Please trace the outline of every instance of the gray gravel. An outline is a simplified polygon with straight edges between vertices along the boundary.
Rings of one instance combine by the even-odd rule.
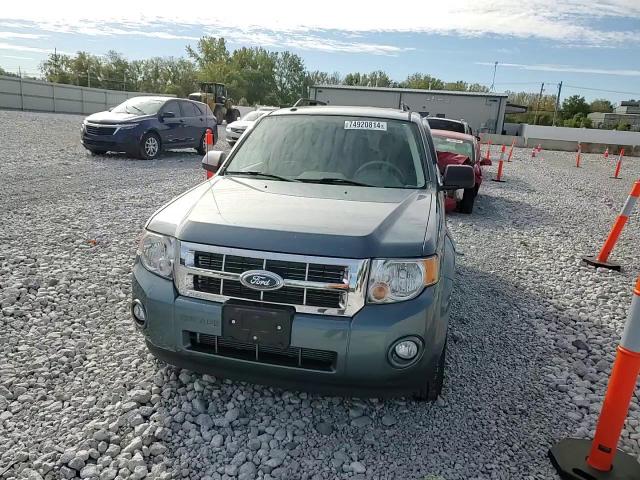
[[[170,153],[155,161],[130,160],[118,154],[91,158],[78,143],[81,117],[0,111],[0,179],[0,466],[0,479],[209,479],[382,479],[555,478],[545,451],[565,435],[590,436],[594,428],[613,357],[631,299],[631,287],[640,267],[640,215],[636,211],[612,256],[627,267],[621,274],[581,266],[580,255],[598,251],[633,182],[640,174],[640,160],[628,159],[622,169],[623,180],[609,180],[614,164],[596,155],[583,155],[582,169],[573,168],[574,154],[543,151],[543,160],[529,158],[530,150],[517,150],[505,173],[506,183],[485,182],[473,216],[451,215],[449,219],[460,253],[444,395],[432,405],[404,399],[350,399],[327,397],[233,382],[169,367],[151,358],[129,319],[130,272],[137,238],[145,221],[157,207],[203,178],[196,152]],[[621,447],[640,456],[640,409],[635,396]]]

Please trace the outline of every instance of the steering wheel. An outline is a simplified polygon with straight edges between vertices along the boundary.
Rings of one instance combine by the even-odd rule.
[[[403,185],[405,185],[404,176],[401,170],[395,165],[391,163],[383,161],[378,160],[374,160],[365,163],[358,168],[352,177],[357,178],[360,173],[365,170],[370,169],[374,167],[380,166],[385,167],[392,173],[393,173],[397,180]]]

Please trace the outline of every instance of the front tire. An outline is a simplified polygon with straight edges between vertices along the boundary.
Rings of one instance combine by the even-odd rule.
[[[161,152],[161,142],[159,136],[152,132],[144,134],[140,142],[139,151],[139,156],[141,159],[150,160],[157,158]]]
[[[477,195],[478,189],[475,185],[474,187],[464,190],[463,197],[459,204],[459,210],[461,213],[470,214],[472,213],[475,200]]]
[[[200,140],[199,144],[196,148],[197,153],[200,155],[205,155],[207,151],[206,139],[206,135],[207,131],[205,130]]]
[[[447,343],[446,339],[439,359],[437,367],[430,378],[427,378],[422,388],[414,394],[414,398],[419,401],[427,401],[432,402],[436,400],[441,393],[444,381],[445,373],[446,357]]]

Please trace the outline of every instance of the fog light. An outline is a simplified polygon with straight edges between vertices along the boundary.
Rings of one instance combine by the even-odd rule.
[[[415,342],[411,340],[405,340],[396,344],[394,348],[395,354],[399,357],[404,360],[409,360],[413,359],[417,355],[419,348]]]
[[[410,336],[408,337],[400,338],[390,346],[387,357],[392,366],[399,368],[406,368],[420,361],[421,358],[424,351],[424,342],[420,337],[414,336]]]
[[[145,327],[147,319],[146,318],[146,312],[144,307],[142,303],[137,299],[132,302],[131,310],[133,318],[136,323],[138,327]]]

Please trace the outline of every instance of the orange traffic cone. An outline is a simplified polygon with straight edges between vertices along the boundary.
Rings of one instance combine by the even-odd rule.
[[[580,168],[581,154],[581,145],[582,144],[578,143],[578,146],[576,158],[576,168]]]
[[[515,138],[513,138],[509,153],[507,158],[507,162],[511,162],[511,160],[515,143]]]
[[[638,277],[635,287],[629,315],[617,352],[593,441],[566,438],[550,449],[549,454],[552,463],[562,478],[572,480],[625,480],[640,479],[640,465],[633,456],[618,450],[617,447],[640,372],[640,277]]]
[[[607,159],[608,159],[609,155],[609,151],[608,147],[607,147],[604,153],[604,158]]]
[[[622,159],[624,155],[624,148],[621,148],[618,160],[617,160],[614,174],[613,179],[620,179],[620,177],[619,176],[622,164]]]
[[[597,267],[602,267],[615,270],[621,270],[620,264],[608,262],[608,259],[629,217],[632,213],[636,203],[640,195],[640,180],[637,180],[634,185],[620,213],[616,219],[612,228],[602,248],[597,257],[583,257],[583,261],[588,264]]]
[[[506,149],[505,145],[502,145],[500,158],[499,161],[497,174],[496,178],[492,179],[493,181],[500,182],[504,182],[504,180],[502,180],[504,157]]]

